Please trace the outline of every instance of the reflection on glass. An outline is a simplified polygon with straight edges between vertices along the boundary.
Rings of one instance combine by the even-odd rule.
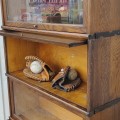
[[[83,0],[7,0],[7,10],[8,20],[11,21],[18,21],[29,22],[46,23],[53,23],[70,24],[83,24]]]
[[[41,104],[43,105],[40,104],[45,102],[41,100],[47,100],[42,98],[44,97],[39,96],[39,94],[33,90],[29,88],[22,84],[15,82],[13,82],[14,95],[15,115],[17,115],[17,117],[21,120],[62,120],[60,119],[59,119],[57,115],[56,116],[49,111],[45,108],[46,106],[44,107],[45,104]],[[23,98],[25,99],[22,99]]]

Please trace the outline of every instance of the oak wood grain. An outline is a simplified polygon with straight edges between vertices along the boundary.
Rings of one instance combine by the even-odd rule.
[[[62,32],[77,33],[86,33],[86,28],[82,25],[76,25],[62,24],[56,24],[44,23],[40,24],[32,23],[16,22],[6,22],[5,24],[6,26],[15,27],[22,28],[31,29],[42,30],[53,31]],[[37,25],[38,26],[37,29],[33,26]]]
[[[120,0],[99,0],[101,1],[97,0],[89,0],[89,5],[88,3],[89,8],[88,12],[89,10],[88,25],[88,29],[87,33],[92,34],[94,34],[96,32],[103,32],[108,31],[119,30],[120,28],[120,17],[119,12],[120,14],[120,9],[119,4],[120,6]]]
[[[116,104],[112,106],[109,108],[108,108],[105,110],[96,114],[90,118],[86,119],[89,120],[120,120],[120,103]]]
[[[57,73],[59,72],[61,68],[63,68],[67,66],[70,66],[78,71],[79,75],[83,82],[87,83],[87,61],[88,63],[87,58],[87,45],[86,45],[75,47],[70,48],[59,46],[47,44],[39,44],[37,48],[37,56],[51,66],[52,69]]]
[[[20,32],[10,31],[5,31],[1,30],[0,33],[0,35],[6,36],[10,36],[18,38],[28,39],[30,41],[43,43],[47,43],[59,45],[69,47],[73,47],[82,45],[87,44],[87,40],[88,38],[82,35],[81,38],[80,38],[76,40],[77,39],[65,38],[61,38],[52,36],[48,36],[47,34],[47,36],[35,34],[29,33]]]
[[[52,114],[51,111],[46,110],[45,108],[40,106],[40,103],[39,103],[42,99],[39,94],[40,93],[33,91],[35,90],[28,88],[30,87],[27,87],[23,84],[18,83],[20,82],[13,81],[14,97],[14,104],[16,116],[18,116],[19,119],[28,120],[48,120],[46,119],[52,120],[56,120],[56,119],[60,120],[59,117],[59,116]],[[48,104],[47,101],[46,104]],[[25,99],[20,99],[23,98]],[[44,102],[46,101],[41,101]]]
[[[5,26],[14,27],[30,29],[31,31],[34,30],[38,30],[55,31],[61,32],[78,33],[85,33],[92,34],[96,32],[102,32],[115,30],[120,29],[120,22],[119,24],[120,18],[119,14],[120,8],[119,6],[120,2],[119,0],[102,0],[98,1],[94,0],[84,0],[83,8],[84,14],[84,25],[71,25],[62,24],[64,25],[58,24],[48,24],[50,23],[42,24],[31,23],[15,22],[11,22],[7,20],[6,4],[5,0],[1,0],[3,1],[3,17],[5,22],[4,23]],[[38,29],[34,28],[34,25],[38,25]],[[8,29],[7,27],[4,29]],[[14,10],[13,13],[15,12]],[[11,27],[10,29],[12,29]]]
[[[25,41],[24,41],[19,38],[7,37],[6,40],[6,45],[7,59],[8,71],[10,72],[23,69],[25,66],[25,60],[24,58],[28,55],[36,55],[36,43]]]
[[[12,73],[9,75],[8,73],[8,75],[11,79],[15,80],[15,78],[19,80],[20,81],[22,81],[33,86],[34,87],[41,89],[41,90],[46,92],[50,94],[50,93],[54,96],[58,98],[62,99],[66,102],[70,103],[77,107],[77,106],[80,107],[80,106],[84,108],[86,108],[87,104],[86,87],[87,87],[85,83],[81,84],[81,87],[80,87],[74,91],[70,92],[67,93],[56,89],[53,89],[50,82],[43,82],[39,83],[39,82],[26,77],[23,73],[22,71],[17,71]],[[75,97],[70,97],[72,96],[77,96]]]
[[[83,120],[83,118],[79,116],[64,108],[56,104],[40,95],[37,91],[36,93],[33,89],[31,89],[24,84],[20,84],[19,82],[15,81],[13,81],[14,96],[15,104],[15,111],[16,115],[23,119],[27,120],[48,120],[46,119],[53,120],[70,120],[71,117],[74,120]],[[21,99],[21,97],[24,97],[24,99]]]
[[[32,42],[28,40],[27,39],[23,40],[19,38],[6,37],[6,46],[7,52],[8,70],[9,72],[16,71],[20,70],[25,68],[25,56],[31,55],[33,56],[37,56],[42,60],[48,64],[54,70],[56,74],[63,68],[70,65],[73,68],[77,70],[83,82],[87,83],[87,45],[86,45],[70,48],[60,46],[45,44],[38,43]]]
[[[9,30],[17,31],[29,33],[34,33],[44,35],[48,35],[56,37],[73,38],[71,39],[73,39],[88,38],[88,34],[83,34],[77,33],[73,32],[75,33],[71,33],[60,31],[62,32],[52,31],[41,30],[31,29],[22,28],[14,27],[6,26],[2,26],[2,28],[6,30],[6,29]]]
[[[4,13],[4,18],[5,22],[4,25],[14,27],[22,28],[33,29],[37,29],[33,26],[35,25],[39,26],[36,28],[39,30],[57,31],[61,32],[65,31],[63,32],[78,33],[86,33],[87,29],[88,19],[87,20],[88,12],[88,0],[84,0],[83,3],[83,10],[84,8],[83,12],[84,11],[83,15],[84,23],[83,25],[75,24],[58,24],[52,23],[54,24],[46,23],[39,24],[35,23],[21,22],[15,21],[17,22],[14,22],[8,21],[7,16],[8,15],[9,15],[9,11],[12,10],[13,12],[12,11],[10,15],[13,16],[15,16],[13,15],[17,13],[15,12],[19,13],[21,11],[18,11],[19,6],[20,8],[19,1],[18,2],[18,3],[14,9],[14,11],[12,7],[13,7],[12,4],[9,7],[9,9],[11,10],[7,10],[6,4],[7,6],[6,0],[2,0],[3,2],[3,8],[5,12]],[[12,3],[15,4],[17,2]],[[7,13],[6,11],[8,11],[8,14]],[[24,8],[23,6],[22,8]],[[23,5],[24,7],[24,4]]]
[[[120,98],[120,86],[119,88],[120,82],[120,36],[113,36],[115,37],[101,38],[96,40],[94,39],[89,41],[89,51],[88,55],[89,59],[88,71],[88,86],[89,110],[92,110],[97,107],[105,104],[106,103],[118,98]]]

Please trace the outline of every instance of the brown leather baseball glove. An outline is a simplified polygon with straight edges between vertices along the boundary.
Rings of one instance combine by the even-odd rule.
[[[25,57],[26,63],[26,67],[23,71],[24,75],[28,77],[41,82],[42,81],[51,81],[52,77],[53,79],[54,73],[50,67],[44,62],[38,58],[34,56],[27,56]],[[34,73],[30,70],[30,66],[33,61],[37,61],[41,63],[39,64],[41,64],[43,69],[40,73],[36,74]]]
[[[80,86],[81,82],[80,76],[79,78],[77,74],[76,78],[75,76],[74,79],[71,79],[68,77],[70,72],[71,72],[72,69],[68,66],[67,67],[63,69],[56,75],[52,81],[53,84],[52,85],[53,88],[55,88],[66,91],[67,92],[74,90],[78,87]]]

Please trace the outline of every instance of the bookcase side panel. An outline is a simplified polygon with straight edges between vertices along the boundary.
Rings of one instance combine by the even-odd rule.
[[[108,108],[103,111],[100,112],[89,118],[86,119],[89,120],[119,120],[120,118],[120,103],[117,104],[112,106]]]
[[[89,55],[88,76],[88,91],[89,105],[88,110],[92,110],[102,105],[118,98],[120,98],[120,36],[116,36],[112,37],[89,40]]]
[[[119,4],[120,6],[120,0],[99,0],[101,1],[97,0],[90,0],[89,3],[88,12],[89,10],[88,14],[89,14],[88,22],[89,20],[88,24],[89,22],[88,29],[88,33],[92,34],[96,32],[102,32],[115,30],[120,29],[120,17],[119,13],[120,9]]]

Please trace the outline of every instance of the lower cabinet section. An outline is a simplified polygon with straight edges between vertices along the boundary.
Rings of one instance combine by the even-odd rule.
[[[110,107],[105,109],[105,110],[102,111],[97,113],[91,117],[86,120],[120,120],[120,101],[119,103],[114,105]]]
[[[13,95],[13,100],[14,102],[12,107],[14,108],[13,113],[13,119],[14,117],[17,118],[19,120],[84,120],[83,118],[73,113],[73,112],[66,109],[65,108],[58,105],[53,102],[55,101],[52,101],[46,98],[38,92],[34,90],[19,82],[13,81],[12,82],[12,91],[14,91]]]
[[[62,107],[60,102],[56,103],[54,99],[50,99],[48,98],[43,94],[42,94],[38,91],[37,91],[33,88],[32,88],[25,83],[20,82],[15,80],[9,79],[10,96],[11,108],[11,115],[10,120],[120,120],[120,103],[118,103],[104,110],[92,115],[93,116],[87,116],[87,113],[86,115],[78,112],[77,115],[74,111],[74,110],[68,108],[68,109],[64,106],[62,104]]]

